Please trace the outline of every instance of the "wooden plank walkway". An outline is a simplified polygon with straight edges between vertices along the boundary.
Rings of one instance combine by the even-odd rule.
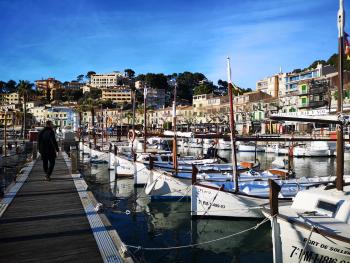
[[[38,160],[34,166],[28,178],[0,220],[0,262],[103,262],[102,258],[97,245],[77,191],[64,159],[60,155],[56,160],[56,164],[51,181],[45,181],[42,165],[42,161]]]

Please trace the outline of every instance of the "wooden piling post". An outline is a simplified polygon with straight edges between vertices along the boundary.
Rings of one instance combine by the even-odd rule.
[[[344,183],[343,177],[344,171],[344,147],[343,130],[343,126],[342,124],[338,124],[336,130],[337,128],[337,139],[336,152],[337,156],[336,161],[336,189],[340,191],[343,191]]]
[[[71,173],[74,174],[78,172],[78,167],[77,160],[78,162],[77,155],[77,150],[75,146],[71,146],[70,149],[71,165]]]
[[[270,208],[270,212],[271,216],[274,216],[278,214],[278,195],[281,189],[281,188],[274,180],[270,179],[268,180],[269,184],[269,192]]]
[[[77,171],[80,171],[80,163],[81,165],[80,160],[80,155],[79,142],[77,142],[75,143],[77,151],[76,154],[77,152]]]
[[[193,164],[192,165],[192,185],[194,185],[196,183],[198,171],[197,167]]]
[[[114,155],[117,156],[118,152],[118,148],[115,144],[114,146]]]
[[[37,157],[37,142],[33,142],[32,151],[32,158],[34,161]]]
[[[151,155],[149,155],[149,169],[152,170],[154,169],[154,163],[153,159]]]

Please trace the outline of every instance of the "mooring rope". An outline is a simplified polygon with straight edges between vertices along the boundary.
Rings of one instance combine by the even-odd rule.
[[[151,247],[146,247],[130,245],[123,243],[123,247],[124,246],[128,248],[133,248],[139,250],[146,250],[150,251],[159,250],[170,250],[177,249],[190,248],[207,244],[212,243],[230,238],[236,236],[240,235],[247,232],[258,229],[259,227],[270,220],[269,218],[265,218],[260,222],[256,225],[254,226],[238,232],[222,237],[207,241],[198,243],[180,246],[166,247],[155,247],[149,248]]]

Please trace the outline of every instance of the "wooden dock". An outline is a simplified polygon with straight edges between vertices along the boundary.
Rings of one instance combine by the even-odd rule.
[[[10,203],[0,219],[0,262],[123,262],[116,247],[111,248],[111,240],[107,245],[109,252],[103,253],[104,244],[98,243],[104,240],[103,233],[107,234],[107,240],[110,226],[100,226],[91,222],[91,216],[101,222],[99,215],[93,211],[89,211],[86,207],[86,201],[82,202],[81,190],[77,190],[76,181],[72,176],[61,153],[56,160],[56,165],[50,181],[45,180],[41,159],[33,163],[33,167],[23,184]],[[7,193],[8,198],[15,194]]]

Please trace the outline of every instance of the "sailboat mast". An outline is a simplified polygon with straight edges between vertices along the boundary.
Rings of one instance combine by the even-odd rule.
[[[337,111],[340,115],[343,111],[343,64],[344,42],[344,21],[345,13],[343,7],[343,0],[340,0],[339,4],[338,17],[338,49],[339,53],[338,56],[339,60],[338,67],[338,76],[339,80],[338,87],[338,96]],[[337,154],[336,179],[336,187],[338,191],[343,191],[344,181],[343,182],[344,166],[344,149],[343,128],[343,124],[337,124],[337,141],[336,150]]]
[[[228,89],[230,105],[230,128],[231,136],[232,160],[232,172],[235,188],[235,192],[239,192],[238,179],[237,163],[236,154],[235,137],[235,133],[236,129],[235,128],[235,124],[233,106],[233,87],[231,79],[231,77],[230,58],[228,56],[227,61],[227,67],[228,85]]]
[[[176,120],[176,105],[177,87],[177,83],[175,83],[174,92],[173,109],[173,129],[174,133],[173,146],[173,165],[176,175],[177,173],[177,137],[176,131],[177,133]]]
[[[145,85],[144,90],[144,139],[143,150],[145,154],[146,152],[146,146],[147,134],[146,136],[147,130],[147,110],[146,106],[147,100],[147,88]]]
[[[338,86],[338,93],[337,108],[337,112],[338,112],[342,113],[343,111],[343,81],[343,64],[344,44],[344,21],[345,13],[343,7],[343,0],[340,0],[338,14],[338,57],[339,61],[338,62],[338,77],[339,81]]]
[[[134,148],[135,132],[135,92],[136,94],[135,90],[132,90],[132,132],[133,134],[131,144],[131,150],[134,156]]]

